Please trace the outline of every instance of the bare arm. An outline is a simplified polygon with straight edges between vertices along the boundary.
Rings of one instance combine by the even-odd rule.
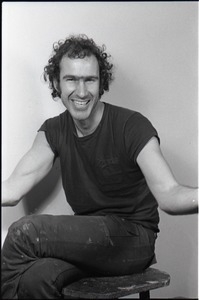
[[[54,154],[49,145],[46,139],[44,132],[38,132],[36,137],[31,148],[22,158],[19,162],[11,175],[7,180],[3,182],[2,189],[2,206],[13,206],[17,204],[35,185],[45,177],[50,170],[53,164]]]
[[[148,185],[150,189],[157,201],[161,209],[169,214],[175,215],[192,214],[198,212],[198,189],[196,188],[185,186],[178,183],[173,174],[170,168],[164,158],[161,152],[158,142],[156,138],[152,138],[142,150],[138,156],[137,162],[141,169],[146,179]]]

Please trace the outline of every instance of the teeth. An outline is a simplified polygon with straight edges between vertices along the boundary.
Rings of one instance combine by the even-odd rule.
[[[83,101],[85,102],[81,101],[73,100],[76,104],[81,105],[82,105],[82,106],[87,104],[89,102],[87,101]]]

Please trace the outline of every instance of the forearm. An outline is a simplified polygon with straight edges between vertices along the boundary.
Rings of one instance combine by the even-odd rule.
[[[159,193],[155,196],[158,202],[161,209],[167,213],[173,215],[180,215],[193,214],[198,213],[198,188],[189,187],[181,185],[177,185],[173,187],[170,190]]]
[[[12,176],[2,183],[2,201],[1,205],[4,206],[13,206],[17,205],[24,196],[31,190],[34,185],[34,184],[33,180],[29,177],[25,176],[16,176],[12,175]]]
[[[7,180],[3,182],[2,195],[2,206],[13,206],[17,204],[35,185],[45,177],[52,167],[54,159],[54,154],[51,149],[49,145],[43,132],[39,132],[36,137],[32,147],[22,158],[17,165],[15,169],[11,175]]]
[[[18,192],[17,194],[17,191],[11,179],[8,179],[2,183],[2,192],[1,205],[4,206],[15,206],[19,202],[21,197],[20,197]]]

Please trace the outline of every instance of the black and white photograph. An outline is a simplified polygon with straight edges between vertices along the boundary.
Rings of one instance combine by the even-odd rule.
[[[1,299],[137,299],[198,299],[198,1],[86,2],[2,2],[2,101],[1,106],[2,142],[1,253]]]

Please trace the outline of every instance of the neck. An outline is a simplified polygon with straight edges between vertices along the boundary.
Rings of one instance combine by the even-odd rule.
[[[104,110],[104,103],[100,102],[99,105],[97,112],[88,118],[89,119],[83,120],[74,120],[74,122],[78,136],[81,137],[88,135],[89,135],[95,131],[99,124],[102,118]]]

